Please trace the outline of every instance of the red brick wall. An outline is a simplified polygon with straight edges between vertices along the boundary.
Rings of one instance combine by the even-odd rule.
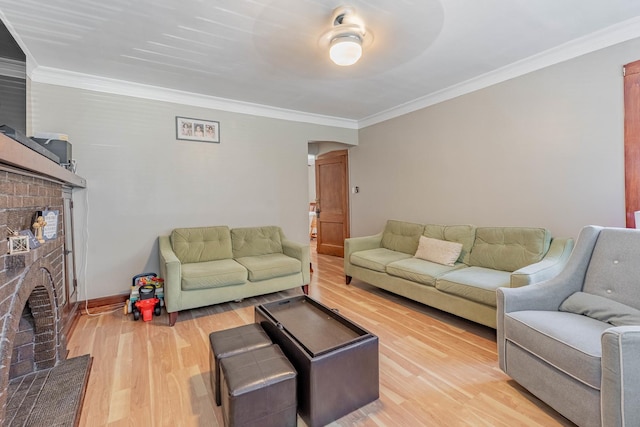
[[[66,353],[66,338],[63,333],[61,318],[64,299],[64,265],[63,248],[64,242],[62,185],[51,181],[11,172],[0,170],[0,231],[2,238],[0,245],[0,313],[8,315],[0,317],[0,425],[3,425],[6,406],[6,393],[10,372],[24,374],[26,364],[11,368],[11,363],[14,355],[19,354],[19,358],[28,356],[27,346],[32,346],[34,355],[32,366],[36,369],[51,367],[64,358]],[[46,209],[59,210],[57,238],[44,243],[39,247],[23,254],[8,255],[7,227],[16,230],[31,229],[35,212]],[[18,334],[20,323],[26,307],[33,317],[33,344],[24,343],[24,336]],[[17,338],[20,349],[14,351],[13,344]]]

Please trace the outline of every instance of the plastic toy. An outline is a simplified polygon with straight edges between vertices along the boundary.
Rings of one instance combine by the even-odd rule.
[[[133,277],[130,293],[130,297],[127,301],[124,308],[124,314],[133,313],[134,320],[138,321],[142,314],[143,321],[150,321],[153,315],[157,316],[161,314],[161,308],[164,304],[163,298],[164,294],[163,290],[164,280],[157,277],[155,273],[143,273]]]
[[[140,299],[134,303],[133,312],[134,316],[134,320],[138,320],[141,312],[142,314],[143,321],[150,321],[152,318],[152,313],[159,316],[161,312],[160,300],[155,297],[155,285],[143,285],[139,287]]]

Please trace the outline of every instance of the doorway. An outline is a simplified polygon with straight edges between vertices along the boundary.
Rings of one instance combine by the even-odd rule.
[[[315,199],[311,205],[315,202],[315,226],[316,235],[315,246],[317,253],[341,257],[344,256],[344,239],[350,236],[349,215],[348,149],[332,151],[318,155],[315,159],[314,171],[315,179]]]

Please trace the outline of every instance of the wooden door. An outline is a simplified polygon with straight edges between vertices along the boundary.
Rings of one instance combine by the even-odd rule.
[[[344,239],[349,237],[349,218],[348,191],[349,187],[348,178],[348,150],[340,150],[323,154],[317,157],[315,162],[316,182],[317,237],[317,253],[344,257]]]
[[[634,212],[640,210],[640,60],[632,63],[625,65],[624,82],[624,106],[625,110],[624,127],[625,179],[626,221],[626,226],[630,228],[636,228]]]

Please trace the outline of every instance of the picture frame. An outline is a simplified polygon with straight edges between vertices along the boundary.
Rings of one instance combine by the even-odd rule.
[[[45,241],[57,239],[58,235],[58,224],[59,210],[45,210],[41,212],[46,222],[46,224],[43,230],[43,237]]]
[[[218,121],[215,121],[176,116],[176,139],[179,140],[200,141],[201,142],[220,143],[220,125]]]

